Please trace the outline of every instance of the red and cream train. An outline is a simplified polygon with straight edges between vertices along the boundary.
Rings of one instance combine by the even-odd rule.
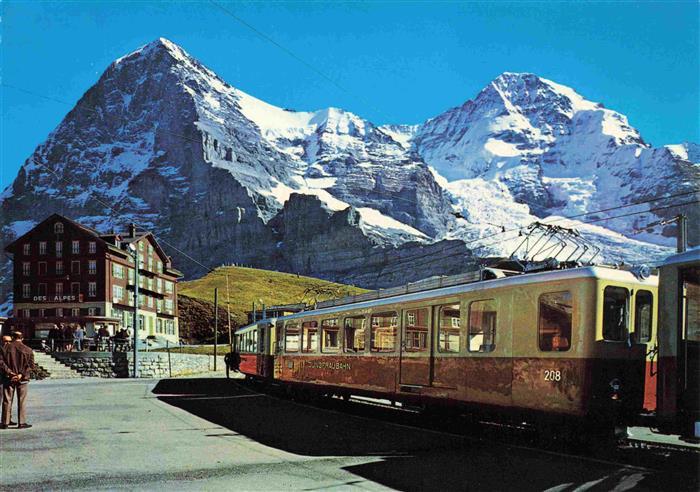
[[[291,393],[330,395],[361,395],[426,406],[448,406],[495,417],[550,424],[574,419],[594,430],[632,423],[640,413],[656,411],[657,395],[668,418],[688,402],[678,400],[672,408],[663,405],[684,391],[675,384],[680,367],[667,365],[678,354],[665,345],[669,335],[657,327],[658,287],[657,276],[639,277],[629,271],[606,267],[590,266],[522,274],[487,268],[477,281],[446,277],[439,281],[445,286],[410,292],[410,288],[379,291],[284,317],[264,319],[236,331],[236,349],[240,356],[240,371],[251,378],[286,386]],[[658,381],[659,362],[667,364],[662,381]],[[685,289],[692,293],[696,304],[698,291]]]

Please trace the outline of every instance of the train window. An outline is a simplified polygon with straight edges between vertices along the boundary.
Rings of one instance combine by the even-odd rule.
[[[299,325],[298,321],[288,321],[285,326],[285,352],[298,352],[300,343],[300,334]]]
[[[395,348],[398,326],[398,314],[395,312],[385,312],[371,315],[371,327],[370,350],[374,352],[393,352]]]
[[[440,306],[439,310],[438,343],[438,351],[443,352],[456,353],[460,351],[461,337],[461,326],[460,322],[461,318],[460,308],[460,304],[452,304],[448,305]]]
[[[408,352],[425,352],[429,350],[428,341],[428,328],[429,312],[428,308],[420,308],[406,311],[405,330],[405,350]]]
[[[568,351],[571,345],[572,323],[573,303],[572,294],[567,291],[565,292],[545,293],[540,296],[539,301],[539,312],[538,329],[539,347],[541,351]]]
[[[685,341],[696,342],[700,342],[700,269],[696,268],[687,268],[682,271],[683,279],[684,333],[683,333]]]
[[[318,348],[318,325],[317,321],[310,321],[302,323],[302,352],[309,353],[313,353],[317,352]]]
[[[636,293],[635,302],[635,332],[640,343],[645,343],[651,341],[653,304],[653,296],[651,292],[645,290],[641,290]]]
[[[332,319],[326,319],[321,321],[322,335],[322,352],[338,352],[340,346],[339,333],[339,326],[337,317]]]
[[[629,320],[628,311],[628,303],[629,293],[627,289],[622,287],[609,286],[604,289],[603,310],[603,339],[610,341],[626,341],[628,334],[628,324]]]
[[[365,348],[366,319],[363,315],[359,317],[355,317],[345,318],[344,326],[345,340],[345,352],[364,352]]]
[[[255,353],[257,352],[258,344],[258,334],[257,329],[250,333],[251,335],[251,352]]]
[[[495,348],[495,343],[497,312],[496,303],[495,299],[472,301],[469,306],[469,317],[468,350],[471,352],[492,352]]]

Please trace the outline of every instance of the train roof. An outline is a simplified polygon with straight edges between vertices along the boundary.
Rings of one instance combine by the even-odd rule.
[[[453,295],[508,286],[518,286],[550,281],[554,281],[584,278],[595,278],[629,283],[633,282],[643,285],[654,287],[658,285],[658,276],[652,276],[642,279],[636,276],[631,271],[601,266],[589,266],[583,267],[508,276],[488,280],[465,282],[459,284],[384,297],[380,297],[354,302],[321,307],[314,309],[276,318],[267,318],[237,330],[242,331],[261,322],[273,323],[277,320],[297,319],[312,316],[325,315],[352,309],[360,309],[378,307],[403,302],[412,302],[437,297]],[[374,294],[369,293],[362,296]]]
[[[666,266],[676,266],[688,264],[700,264],[700,247],[695,247],[684,252],[675,254],[668,257],[660,264],[661,269]]]

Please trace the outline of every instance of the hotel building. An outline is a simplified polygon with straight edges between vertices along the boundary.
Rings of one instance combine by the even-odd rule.
[[[179,340],[177,294],[177,281],[183,275],[171,265],[171,261],[150,232],[139,232],[133,224],[126,233],[103,234],[58,214],[53,214],[5,248],[14,261],[13,283],[14,317],[7,321],[31,338],[46,338],[49,329],[58,324],[79,324],[85,328],[88,336],[92,336],[104,325],[112,335],[121,328],[133,329],[136,251],[139,259],[138,271],[139,293],[138,323],[140,339],[150,336],[175,342]]]

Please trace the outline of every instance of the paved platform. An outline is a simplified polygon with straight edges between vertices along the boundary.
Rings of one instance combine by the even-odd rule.
[[[87,379],[36,382],[29,385],[29,418],[33,429],[0,431],[0,490],[314,490],[318,489],[479,490],[630,490],[698,490],[698,457],[663,455],[651,458],[634,449],[626,462],[577,456],[451,435],[300,404],[258,393],[245,386],[219,378],[200,378],[157,380],[115,380]]]

